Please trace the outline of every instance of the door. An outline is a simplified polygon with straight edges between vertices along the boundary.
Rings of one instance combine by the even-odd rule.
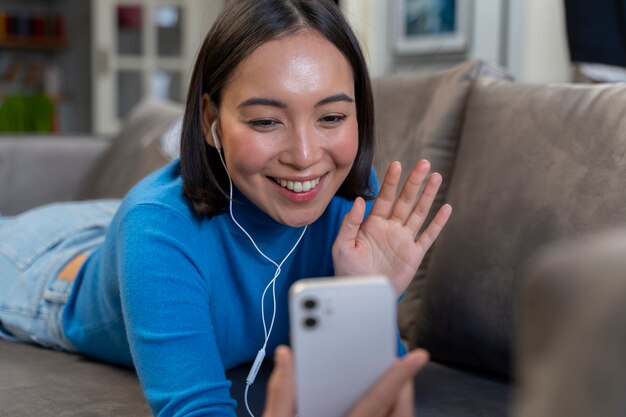
[[[99,134],[112,134],[119,131],[122,121],[134,106],[144,98],[152,96],[183,102],[196,51],[213,21],[223,6],[223,0],[92,0],[93,42],[93,121],[94,131]]]

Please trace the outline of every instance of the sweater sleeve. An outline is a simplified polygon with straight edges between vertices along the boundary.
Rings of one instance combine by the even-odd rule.
[[[199,270],[197,262],[199,248],[209,249],[197,240],[192,221],[172,210],[152,205],[140,205],[132,208],[126,213],[119,226],[118,258],[122,306],[131,352],[144,393],[154,414],[160,416],[235,416],[234,408],[237,404],[230,396],[229,390],[231,383],[227,380],[215,337],[210,309],[210,286]]]

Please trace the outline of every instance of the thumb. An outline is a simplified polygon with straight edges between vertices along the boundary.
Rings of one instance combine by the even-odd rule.
[[[415,415],[414,404],[414,393],[413,384],[411,380],[403,386],[397,399],[393,409],[393,413],[390,417],[402,417],[413,416]]]
[[[274,368],[268,383],[265,407],[263,417],[292,417],[296,414],[295,397],[295,388],[293,366],[293,356],[291,350],[285,346],[278,346],[275,351]]]
[[[354,246],[354,242],[356,239],[364,218],[365,210],[365,202],[362,197],[357,197],[350,211],[345,215],[335,241],[334,245],[338,245],[339,247],[343,247],[347,245],[350,247]]]

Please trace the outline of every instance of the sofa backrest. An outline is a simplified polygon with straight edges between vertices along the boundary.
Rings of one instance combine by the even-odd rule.
[[[53,202],[74,200],[88,170],[106,151],[110,143],[106,139],[93,136],[16,135],[15,135],[0,135],[0,215],[5,216],[14,215],[34,207]]]
[[[443,177],[443,183],[437,196],[427,222],[446,199],[447,187],[453,174],[455,157],[461,133],[468,95],[474,80],[480,76],[499,79],[512,79],[504,69],[476,60],[470,60],[452,68],[428,74],[405,74],[380,78],[373,82],[377,144],[375,164],[379,178],[382,179],[389,164],[396,160],[401,162],[403,169],[402,184],[416,162],[423,157],[431,162],[433,172],[439,172]],[[399,306],[399,324],[403,338],[409,341],[412,337],[411,333],[415,329],[416,311],[420,302],[425,273],[429,261],[430,251],[424,259],[420,268]]]
[[[439,238],[429,263],[422,302],[416,312],[416,323],[410,344],[429,348],[434,359],[463,365],[506,375],[510,375],[518,282],[528,258],[543,244],[626,223],[626,110],[626,86],[606,85],[524,85],[490,79],[479,79],[473,85],[468,100],[457,158],[446,199],[454,206],[453,216]]]
[[[171,160],[171,156],[166,153],[161,145],[160,138],[173,124],[183,116],[184,106],[180,103],[154,98],[149,98],[139,103],[125,121],[121,131],[111,139],[111,145],[95,163],[82,183],[79,190],[78,199],[122,198],[136,183],[150,173],[166,164]]]

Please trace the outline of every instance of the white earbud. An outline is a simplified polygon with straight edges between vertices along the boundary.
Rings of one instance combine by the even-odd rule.
[[[211,133],[216,149],[219,150],[221,149],[221,145],[218,134],[217,133],[217,120],[215,120],[211,125]]]

